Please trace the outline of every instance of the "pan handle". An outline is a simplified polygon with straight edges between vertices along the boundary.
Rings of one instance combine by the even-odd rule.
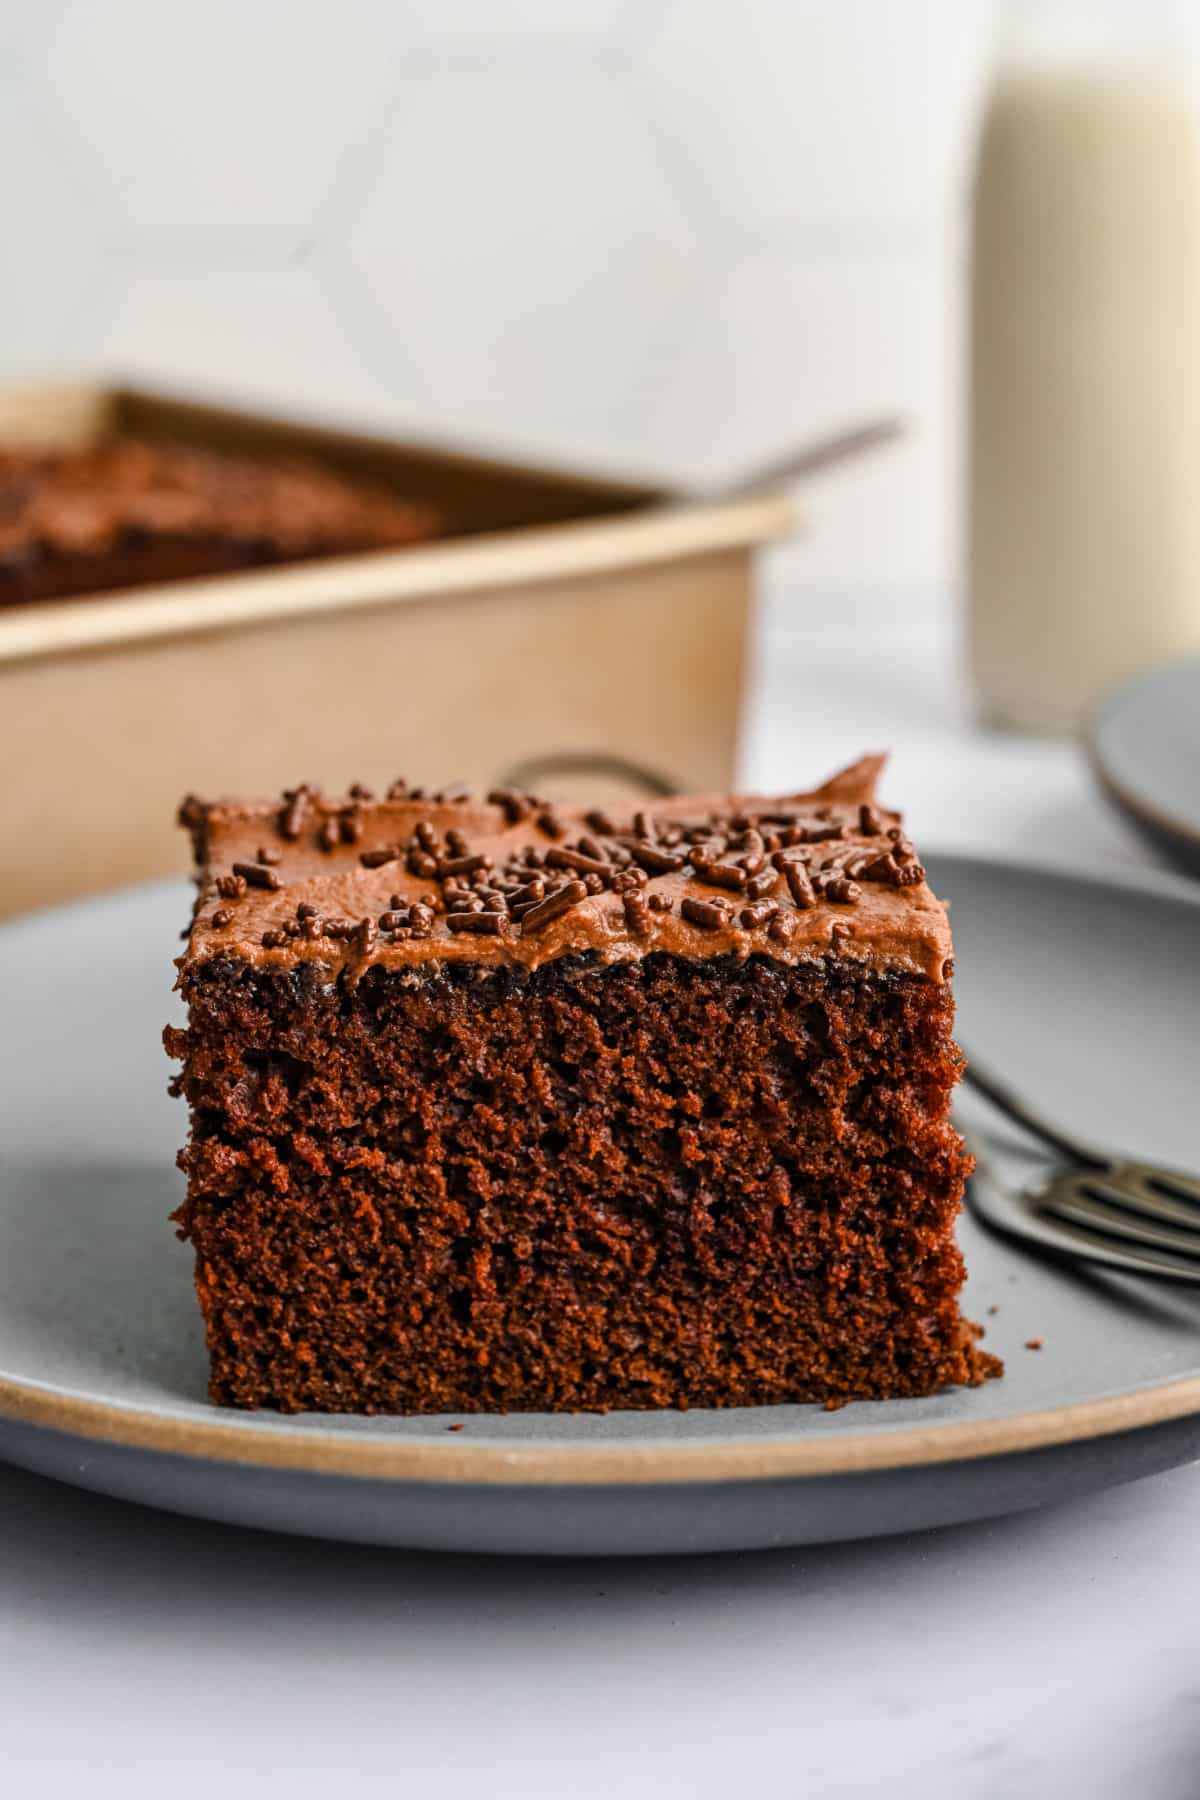
[[[664,772],[614,754],[599,752],[550,752],[524,759],[508,768],[501,777],[502,784],[527,791],[534,790],[546,777],[569,776],[605,776],[628,783],[643,794],[660,798],[684,791],[681,783]]]

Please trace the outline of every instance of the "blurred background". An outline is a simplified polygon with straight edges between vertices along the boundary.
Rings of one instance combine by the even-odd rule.
[[[13,244],[0,290],[0,362],[6,375],[112,368],[504,447],[681,477],[716,477],[858,416],[902,413],[915,427],[904,449],[828,479],[801,551],[781,553],[782,572],[803,587],[878,599],[882,586],[936,607],[957,568],[961,291],[968,150],[990,55],[991,6],[980,0],[568,0],[7,0],[0,12],[0,195]]]
[[[968,505],[971,200],[982,118],[1006,59],[1043,56],[1042,20],[1054,17],[1053,52],[1110,75],[1144,71],[1200,95],[1200,6],[1025,6],[979,0],[353,0],[4,0],[0,7],[0,195],[10,234],[0,293],[0,379],[115,373],[381,428],[675,482],[710,482],[860,419],[902,417],[903,441],[831,471],[804,492],[801,532],[764,553],[740,766],[743,780],[789,784],[865,747],[896,742],[918,792],[954,780],[945,734],[1007,710],[966,676],[962,651]],[[1008,268],[1057,140],[1043,131],[1024,177],[1002,144],[992,269]],[[1022,746],[974,747],[1017,777],[1075,794],[1076,761],[1034,764]],[[1184,619],[1174,598],[1171,626],[1095,674],[1200,643],[1200,600]],[[1134,190],[1167,193],[1200,217],[1200,195],[1145,142]],[[1067,344],[1089,280],[1087,259],[1047,283],[1063,303],[1050,335]],[[1129,409],[1101,386],[1113,345],[1102,333],[1082,380],[1120,432]],[[1090,596],[1078,597],[1052,655],[1070,660],[1089,634]],[[1189,302],[1194,284],[1200,369],[1200,256],[1161,277]],[[992,376],[974,431],[998,432],[996,391],[1013,391],[1011,364]],[[1122,157],[1122,123],[1095,133],[1099,168]],[[1084,175],[1052,223],[1055,240],[1070,242]],[[1127,471],[1110,465],[1080,504],[1118,493]],[[1018,492],[991,535],[1020,532],[1024,502]],[[1200,466],[1200,441],[1176,431],[1188,480]],[[971,830],[966,775],[961,805],[931,819]],[[1008,721],[1072,726],[1081,707],[1074,692],[1060,717]],[[1187,483],[1168,496],[1176,510],[1200,517]],[[996,465],[1023,463],[1010,431]],[[1132,313],[1121,354],[1137,355]],[[1101,540],[1092,563],[1113,565]]]

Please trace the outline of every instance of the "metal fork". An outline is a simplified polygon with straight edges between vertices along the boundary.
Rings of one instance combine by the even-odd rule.
[[[1001,1183],[990,1158],[973,1133],[967,1137],[978,1164],[967,1190],[968,1205],[983,1222],[997,1230],[1061,1254],[1131,1272],[1200,1284],[1200,1178],[1115,1154],[1084,1143],[1048,1120],[976,1056],[970,1054],[965,1080],[1001,1112],[1067,1160],[1017,1191]]]

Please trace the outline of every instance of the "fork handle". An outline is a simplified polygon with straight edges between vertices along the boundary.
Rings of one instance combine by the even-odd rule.
[[[1027,1131],[1081,1166],[1099,1168],[1107,1166],[1109,1158],[1100,1152],[1083,1144],[1046,1119],[978,1056],[964,1049],[968,1061],[964,1072],[966,1082],[985,1097],[996,1108]]]

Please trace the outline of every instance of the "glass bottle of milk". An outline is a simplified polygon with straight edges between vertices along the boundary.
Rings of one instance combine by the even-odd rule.
[[[979,141],[974,190],[968,474],[969,656],[982,711],[991,721],[1036,729],[1075,727],[1102,688],[1140,666],[1200,646],[1200,120],[1179,79],[1171,9],[1133,0],[1125,6],[1035,0],[1003,11],[1001,53]]]

